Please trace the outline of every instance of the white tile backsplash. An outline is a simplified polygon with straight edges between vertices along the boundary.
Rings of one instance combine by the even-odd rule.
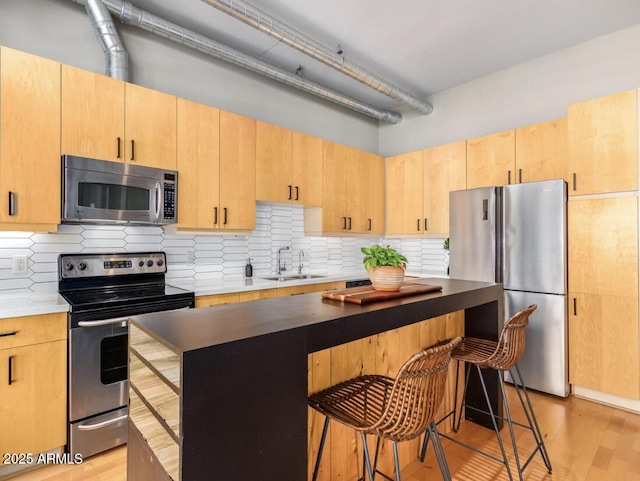
[[[160,227],[132,226],[59,225],[57,233],[0,232],[0,291],[53,292],[57,291],[57,256],[62,253],[99,252],[125,252],[162,250],[167,253],[168,268],[167,279],[219,280],[243,277],[246,258],[251,257],[255,277],[275,274],[278,247],[291,246],[281,254],[289,272],[297,272],[299,251],[304,250],[304,272],[329,270],[333,272],[358,270],[362,268],[360,247],[377,243],[388,244],[398,249],[408,258],[410,270],[418,271],[423,270],[443,271],[445,267],[445,252],[442,248],[443,239],[396,239],[329,237],[308,237],[304,235],[304,207],[276,205],[259,203],[256,209],[256,228],[250,236],[220,235],[166,234]],[[11,274],[13,255],[25,255],[29,257],[29,269],[27,277]]]

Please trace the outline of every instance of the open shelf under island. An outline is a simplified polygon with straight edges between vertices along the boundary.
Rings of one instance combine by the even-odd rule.
[[[175,481],[260,479],[265,481],[306,480],[317,449],[316,430],[321,424],[307,409],[308,392],[362,373],[383,369],[391,376],[409,355],[443,338],[462,334],[496,340],[503,321],[503,290],[501,284],[444,279],[425,279],[418,282],[443,285],[442,291],[363,305],[353,304],[322,298],[319,293],[196,309],[135,316],[130,323],[130,411],[128,457],[128,479],[145,480],[171,479]],[[347,458],[360,452],[356,441],[337,434],[332,442],[345,444],[333,460],[327,461],[327,479],[343,469],[356,469],[362,461]],[[478,386],[471,382],[467,399],[481,406],[485,403]],[[495,409],[500,410],[496,378],[489,383]],[[476,422],[486,424],[486,419],[476,418]],[[407,453],[418,453],[413,447]]]

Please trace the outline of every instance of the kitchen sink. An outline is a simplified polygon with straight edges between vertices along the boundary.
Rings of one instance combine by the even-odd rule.
[[[322,275],[300,274],[297,275],[278,276],[266,277],[261,277],[262,279],[282,282],[286,281],[295,280],[303,280],[308,279],[323,278],[327,276]]]

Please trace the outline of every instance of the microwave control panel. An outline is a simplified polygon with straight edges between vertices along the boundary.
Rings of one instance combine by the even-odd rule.
[[[175,182],[165,182],[163,190],[164,194],[163,204],[163,217],[165,221],[172,220],[170,221],[175,221],[176,213],[176,186]]]

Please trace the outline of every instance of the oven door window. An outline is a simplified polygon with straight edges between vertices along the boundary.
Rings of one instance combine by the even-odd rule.
[[[127,185],[121,185],[105,183],[81,182],[78,185],[78,206],[92,208],[112,210],[137,211],[148,211],[150,208],[150,193],[148,189]]]
[[[128,346],[128,334],[123,335],[110,336],[102,339],[100,350],[100,379],[102,384],[106,385],[127,380]]]

